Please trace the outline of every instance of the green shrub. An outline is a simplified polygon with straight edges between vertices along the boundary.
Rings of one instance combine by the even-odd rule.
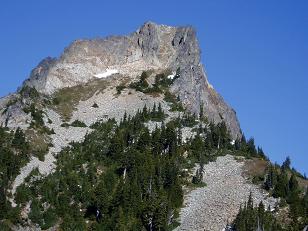
[[[95,103],[91,106],[94,108],[98,108],[99,107],[97,103]]]
[[[25,86],[23,86],[21,90],[19,92],[22,97],[29,97],[29,98],[34,100],[38,98],[39,98],[39,94],[37,90],[33,87]]]
[[[32,119],[30,126],[38,128],[39,127],[44,126],[43,115],[43,111],[36,108],[35,105],[36,104],[32,104],[28,107],[23,108],[24,112],[28,114],[29,113],[31,113]]]
[[[84,122],[77,120],[73,121],[71,124],[71,126],[76,127],[87,127],[87,126]]]
[[[125,85],[118,85],[116,88],[117,93],[119,96],[124,88],[125,90]]]
[[[166,90],[165,93],[164,99],[165,101],[170,103],[171,111],[183,111],[185,110],[179,98],[180,97],[177,97],[168,90]]]
[[[170,74],[171,72],[166,71],[163,73],[157,74],[155,77],[155,82],[152,87],[149,87],[149,86],[146,80],[148,77],[148,76],[147,72],[143,72],[141,76],[140,75],[140,79],[138,82],[134,82],[129,85],[129,87],[141,92],[146,93],[150,93],[148,94],[155,93],[163,93],[164,91],[168,91],[168,89],[179,76],[179,74],[176,74],[173,79],[169,79],[168,77],[168,73]]]
[[[176,103],[177,101],[177,100],[176,96],[169,91],[166,91],[165,93],[164,100],[167,102],[172,103]]]
[[[44,149],[37,149],[33,151],[33,155],[37,157],[40,161],[44,161],[45,159],[45,154],[47,154],[48,150],[48,148]]]
[[[147,72],[143,71],[140,77],[140,80],[138,82],[134,82],[129,85],[129,87],[135,89],[137,91],[144,92],[148,87],[149,86],[147,80],[146,80],[148,76]]]
[[[0,220],[0,230],[3,231],[11,231],[10,224],[10,222],[6,220],[2,220],[1,222]]]
[[[49,208],[46,212],[43,213],[44,225],[43,223],[41,227],[44,231],[45,230],[53,226],[54,226],[58,219],[56,214],[54,210],[54,209]]]
[[[69,124],[65,122],[60,125],[62,127],[66,127],[66,128],[70,126],[70,124]]]
[[[31,191],[29,187],[24,184],[23,184],[17,188],[16,193],[15,200],[17,204],[24,204],[30,200],[31,198]]]
[[[45,134],[50,135],[55,134],[54,129],[51,129],[46,126],[42,126],[39,131],[42,133],[47,133]]]
[[[157,74],[155,77],[155,83],[156,85],[161,87],[164,88],[168,88],[173,82],[172,80],[167,78],[166,74],[162,73],[163,74]]]
[[[60,99],[58,97],[54,97],[52,100],[52,103],[55,105],[59,105],[60,103]]]
[[[262,175],[255,175],[257,176],[253,176],[252,181],[252,183],[256,184],[263,183],[264,179],[264,176]]]
[[[42,215],[40,202],[36,199],[33,199],[31,205],[31,210],[29,214],[29,217],[33,223],[40,224],[42,223],[43,216]]]

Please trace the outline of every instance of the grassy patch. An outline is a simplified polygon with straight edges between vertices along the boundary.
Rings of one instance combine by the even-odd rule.
[[[73,111],[75,107],[80,101],[88,99],[93,96],[96,92],[102,92],[107,86],[107,80],[103,79],[96,79],[85,84],[84,84],[68,88],[65,88],[61,89],[55,93],[54,94],[52,100],[52,105],[55,110],[60,114],[65,121],[69,120]]]
[[[187,184],[187,187],[191,190],[193,190],[201,187],[205,187],[208,185],[204,182],[202,182],[195,184],[197,183],[191,183],[191,182]]]
[[[265,173],[268,165],[268,161],[256,158],[253,158],[249,160],[245,160],[244,169],[244,173],[250,178],[255,180],[253,181],[258,181],[259,178],[260,180],[260,176],[264,176]]]
[[[51,145],[50,142],[50,137],[49,139],[48,135],[39,133],[36,131],[32,129],[29,129],[25,131],[25,132],[28,142],[29,140],[30,146],[31,152],[32,152],[34,156],[35,156],[40,159],[38,160],[44,161],[44,157],[47,153]]]

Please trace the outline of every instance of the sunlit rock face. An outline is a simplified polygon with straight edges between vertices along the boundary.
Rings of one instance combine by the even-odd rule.
[[[29,78],[22,84],[37,88],[39,92],[49,95],[62,88],[74,86],[85,83],[96,78],[108,78],[109,75],[117,74],[134,78],[146,70],[161,71],[168,69],[172,72],[178,71],[180,74],[180,78],[176,79],[171,88],[172,92],[179,96],[185,107],[194,113],[198,113],[201,105],[209,119],[217,123],[223,120],[226,124],[234,139],[241,136],[240,127],[234,110],[225,103],[223,99],[213,88],[208,82],[206,73],[200,59],[200,48],[196,36],[195,30],[191,27],[174,27],[147,22],[135,32],[125,36],[112,36],[100,39],[77,40],[67,47],[59,58],[47,58],[40,62],[38,66],[32,71]]]

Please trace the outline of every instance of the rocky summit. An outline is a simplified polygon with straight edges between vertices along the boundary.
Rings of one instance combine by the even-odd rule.
[[[181,77],[177,79],[171,87],[171,91],[178,96],[186,108],[195,113],[198,113],[201,105],[203,106],[206,114],[211,121],[218,122],[225,121],[234,139],[241,137],[240,127],[234,110],[224,102],[223,98],[219,95],[209,83],[207,77],[206,73],[200,59],[200,49],[196,35],[196,31],[191,26],[183,27],[174,27],[147,22],[135,32],[126,36],[112,36],[100,39],[81,40],[77,40],[67,47],[59,58],[47,58],[41,61],[37,67],[32,71],[29,78],[22,84],[28,86],[35,87],[40,93],[51,94],[60,89],[86,83],[97,78],[103,78],[112,74],[117,74],[134,78],[146,70],[151,70],[158,72],[165,70],[170,70],[172,74],[178,70]]]

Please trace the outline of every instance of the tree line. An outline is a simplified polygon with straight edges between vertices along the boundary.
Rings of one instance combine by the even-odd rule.
[[[64,230],[168,230],[177,225],[176,219],[183,201],[183,191],[182,186],[186,184],[183,169],[188,167],[192,168],[198,162],[200,167],[193,178],[191,184],[202,185],[203,172],[204,164],[215,159],[219,155],[223,154],[223,150],[229,150],[231,153],[265,158],[262,149],[256,148],[253,139],[246,141],[245,137],[233,143],[229,132],[224,122],[216,124],[209,122],[201,109],[199,116],[184,111],[180,116],[165,123],[167,117],[162,108],[161,104],[154,104],[150,109],[145,106],[133,116],[125,114],[119,124],[113,118],[105,122],[101,121],[92,125],[93,132],[87,134],[83,142],[71,144],[57,155],[57,167],[55,172],[43,178],[34,176],[39,174],[37,170],[32,172],[24,184],[17,188],[15,199],[17,204],[17,208],[11,208],[3,193],[2,200],[7,206],[6,210],[15,216],[3,215],[1,225],[23,223],[20,217],[20,210],[31,200],[31,211],[28,218],[43,229],[51,227],[60,221],[60,228]],[[15,164],[11,169],[10,180],[14,179],[23,162],[26,162],[29,155],[27,142],[20,128],[14,133],[9,133],[6,129],[2,128],[4,134],[1,138],[5,144],[7,154],[0,157],[12,161],[22,161],[20,165]],[[195,135],[187,140],[183,140],[182,133],[182,127],[190,127]],[[148,121],[161,122],[151,133],[146,125]],[[11,158],[9,153],[16,149],[18,155],[24,154],[24,158]],[[13,166],[3,160],[3,166]],[[2,192],[7,192],[8,184]],[[34,184],[31,179],[36,179]]]

